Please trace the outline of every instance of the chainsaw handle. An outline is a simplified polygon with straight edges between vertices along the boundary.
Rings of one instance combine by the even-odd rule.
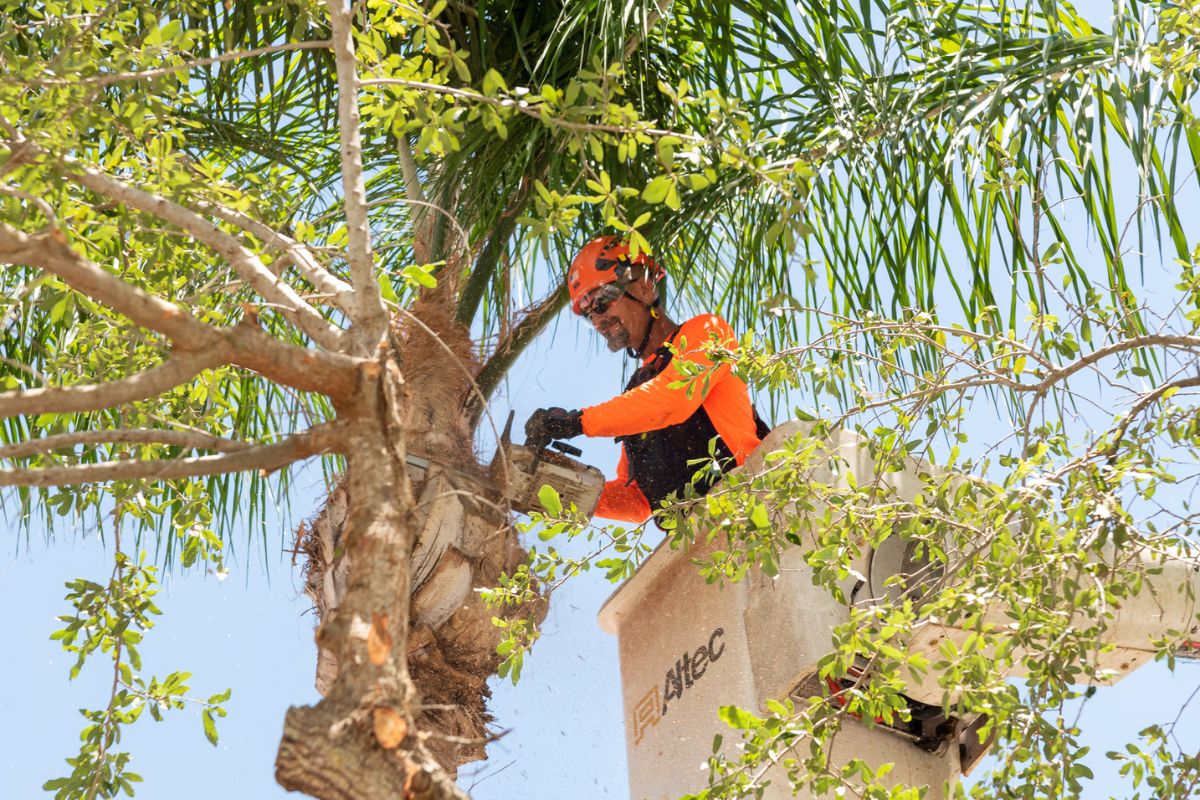
[[[582,450],[579,448],[562,441],[550,441],[549,446],[565,454],[572,456],[582,456]]]
[[[526,473],[531,475],[535,474],[538,467],[546,450],[550,448],[571,456],[581,456],[583,451],[572,445],[556,440],[540,438],[526,441],[525,447],[533,451],[533,457]]]

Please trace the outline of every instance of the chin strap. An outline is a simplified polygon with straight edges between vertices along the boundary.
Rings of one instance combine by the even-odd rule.
[[[654,321],[658,319],[659,315],[658,309],[661,305],[661,298],[656,297],[652,303],[646,303],[627,294],[626,296],[644,306],[649,311],[645,334],[640,344],[636,349],[632,347],[627,347],[626,352],[628,356],[638,359],[642,358],[645,349],[650,339]]]

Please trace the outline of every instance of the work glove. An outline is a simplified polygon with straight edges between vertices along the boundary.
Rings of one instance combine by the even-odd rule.
[[[555,439],[569,439],[582,434],[582,411],[569,411],[556,407],[545,409],[537,409],[528,420],[525,426],[526,443],[545,443]]]

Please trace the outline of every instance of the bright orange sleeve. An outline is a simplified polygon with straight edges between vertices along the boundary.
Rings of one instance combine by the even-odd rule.
[[[617,478],[606,482],[593,516],[612,520],[639,523],[649,518],[651,511],[648,501],[635,482],[629,483],[628,464],[623,446],[617,471]]]
[[[675,366],[675,358],[707,367],[713,364],[703,347],[714,337],[726,347],[736,347],[736,338],[729,324],[718,315],[700,315],[682,324],[674,341],[680,351],[660,374],[648,381],[606,402],[584,408],[582,414],[583,432],[589,436],[619,436],[656,430],[683,422],[693,415],[706,399],[698,385],[689,398],[685,388],[669,388],[671,384],[685,379]],[[710,388],[730,374],[731,366],[726,363],[720,365],[709,377]]]

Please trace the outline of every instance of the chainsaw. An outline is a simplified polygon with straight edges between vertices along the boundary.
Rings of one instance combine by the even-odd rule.
[[[594,512],[605,482],[603,475],[598,469],[575,460],[583,451],[567,443],[540,437],[527,441],[523,446],[511,442],[511,433],[515,412],[510,411],[495,455],[489,469],[489,474],[498,486],[506,486],[505,495],[516,512],[527,513],[543,510],[538,494],[544,484],[552,487],[558,494],[565,509],[574,504],[579,512],[589,516]]]
[[[414,480],[423,481],[432,470],[454,476],[454,480],[474,486],[487,494],[499,487],[515,512],[526,513],[544,510],[538,495],[543,485],[550,485],[557,493],[565,509],[574,504],[578,511],[588,516],[594,512],[605,482],[602,472],[571,457],[582,456],[582,451],[566,443],[549,439],[533,439],[520,446],[511,441],[511,431],[515,412],[510,412],[496,452],[489,467],[486,479],[478,474],[439,460],[410,453],[405,457]]]

